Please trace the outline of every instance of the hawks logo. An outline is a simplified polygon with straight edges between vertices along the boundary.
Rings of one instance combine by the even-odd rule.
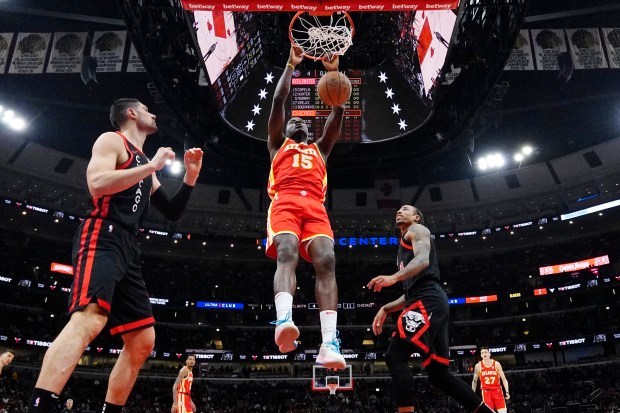
[[[410,333],[414,333],[418,328],[426,323],[424,316],[420,313],[416,311],[410,310],[405,314],[403,318],[405,322],[405,330]]]

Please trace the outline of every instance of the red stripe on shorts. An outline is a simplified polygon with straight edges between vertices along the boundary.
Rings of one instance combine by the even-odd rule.
[[[87,297],[89,285],[95,253],[96,246],[101,225],[102,221],[101,219],[97,219],[95,224],[91,238],[89,242],[89,249],[86,260],[86,265],[83,277],[83,281],[80,290],[80,297],[78,303],[79,306],[88,304],[88,297]]]

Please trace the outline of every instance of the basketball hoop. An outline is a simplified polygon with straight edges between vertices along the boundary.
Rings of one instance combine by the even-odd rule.
[[[291,21],[289,28],[289,37],[292,44],[301,48],[305,57],[315,60],[327,60],[330,55],[343,55],[352,44],[352,39],[355,31],[353,22],[350,16],[347,12],[337,12],[326,15],[322,13],[297,12]]]
[[[337,376],[326,376],[325,379],[325,383],[327,388],[329,389],[330,395],[335,395],[337,388],[338,390],[339,384],[339,377]]]

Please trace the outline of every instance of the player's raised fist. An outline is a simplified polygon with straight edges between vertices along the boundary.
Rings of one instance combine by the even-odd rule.
[[[156,170],[160,170],[165,166],[168,161],[172,162],[175,158],[175,154],[173,150],[169,147],[160,147],[151,161],[156,167]]]
[[[186,151],[184,157],[184,164],[186,171],[187,178],[192,182],[186,182],[189,184],[194,184],[200,172],[202,164],[203,153],[202,149],[198,148],[191,148]]]
[[[288,63],[294,66],[295,66],[300,63],[303,59],[303,51],[300,47],[293,45],[292,44],[290,51],[290,53]]]

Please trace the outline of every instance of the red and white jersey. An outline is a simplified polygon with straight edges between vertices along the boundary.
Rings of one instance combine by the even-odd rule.
[[[496,365],[496,361],[492,359],[492,364],[487,368],[482,360],[480,363],[480,376],[481,386],[482,390],[501,389],[500,380],[500,376],[497,370]]]
[[[188,373],[186,377],[182,380],[178,387],[177,392],[180,393],[187,395],[190,395],[192,383],[193,381],[193,375],[192,371],[188,369]]]
[[[295,192],[297,193],[306,192],[302,195],[307,195],[324,202],[326,193],[327,181],[326,165],[317,143],[310,144],[298,143],[288,138],[286,138],[276,154],[271,164],[268,186],[268,194],[273,200],[277,193],[284,192]]]

